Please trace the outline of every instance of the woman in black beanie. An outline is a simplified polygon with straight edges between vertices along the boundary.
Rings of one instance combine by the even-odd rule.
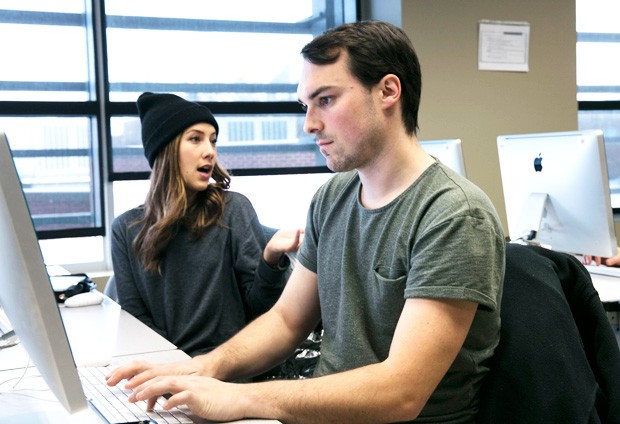
[[[230,176],[217,162],[216,144],[219,127],[209,108],[171,94],[142,93],[137,102],[142,126],[142,137],[145,155],[152,169],[151,184],[145,204],[126,212],[115,219],[112,226],[112,256],[118,300],[122,307],[187,353],[192,356],[210,351],[237,332],[250,320],[269,309],[278,298],[285,284],[290,263],[286,252],[295,251],[299,246],[302,230],[280,231],[267,243],[262,227],[249,200],[241,194],[229,191]]]

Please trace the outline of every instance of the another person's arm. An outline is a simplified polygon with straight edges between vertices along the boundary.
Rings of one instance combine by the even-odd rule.
[[[599,256],[584,255],[583,261],[587,266],[593,263],[600,266],[601,265],[609,266],[620,267],[620,247],[618,247],[618,251],[616,255],[612,257],[608,258],[599,257]]]
[[[133,275],[132,263],[132,259],[134,255],[132,247],[133,238],[132,240],[129,230],[125,222],[117,218],[113,223],[112,228],[111,249],[114,275],[117,294],[117,300],[121,307],[142,322],[164,337],[167,336],[164,331],[155,326],[150,312],[143,300],[136,286]]]
[[[259,219],[255,218],[248,222],[242,223],[233,223],[232,233],[233,264],[236,277],[249,320],[254,319],[269,310],[279,298],[286,283],[291,273],[291,263],[287,252],[294,252],[299,248],[303,230],[279,230],[266,243],[262,226],[258,223]],[[255,216],[253,209],[250,213]],[[248,211],[245,215],[251,215]]]

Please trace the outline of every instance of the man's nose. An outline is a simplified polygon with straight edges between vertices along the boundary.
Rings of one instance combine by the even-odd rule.
[[[322,130],[322,122],[318,118],[313,110],[307,109],[305,117],[304,126],[303,128],[305,132],[309,134],[313,134],[318,132]]]

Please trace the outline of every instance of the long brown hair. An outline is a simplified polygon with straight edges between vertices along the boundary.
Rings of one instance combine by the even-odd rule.
[[[181,142],[181,134],[164,148],[154,161],[150,180],[151,184],[145,200],[145,212],[143,218],[134,224],[142,226],[133,244],[134,251],[139,260],[147,271],[156,271],[161,273],[161,264],[165,249],[177,233],[181,226],[187,227],[194,238],[200,238],[205,230],[212,225],[219,225],[224,211],[225,203],[225,191],[230,187],[230,174],[216,162],[213,170],[212,179],[216,182],[209,185],[207,189],[198,193],[189,201],[183,178],[180,171],[179,158],[179,146]]]

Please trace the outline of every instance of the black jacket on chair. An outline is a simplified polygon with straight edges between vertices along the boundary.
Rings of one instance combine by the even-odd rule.
[[[574,256],[538,247],[508,244],[506,251],[506,269],[501,310],[502,324],[500,342],[490,364],[490,372],[483,383],[478,423],[508,424],[515,423],[533,424],[540,423],[620,423],[620,352],[617,341],[597,292],[593,286],[588,272]]]

